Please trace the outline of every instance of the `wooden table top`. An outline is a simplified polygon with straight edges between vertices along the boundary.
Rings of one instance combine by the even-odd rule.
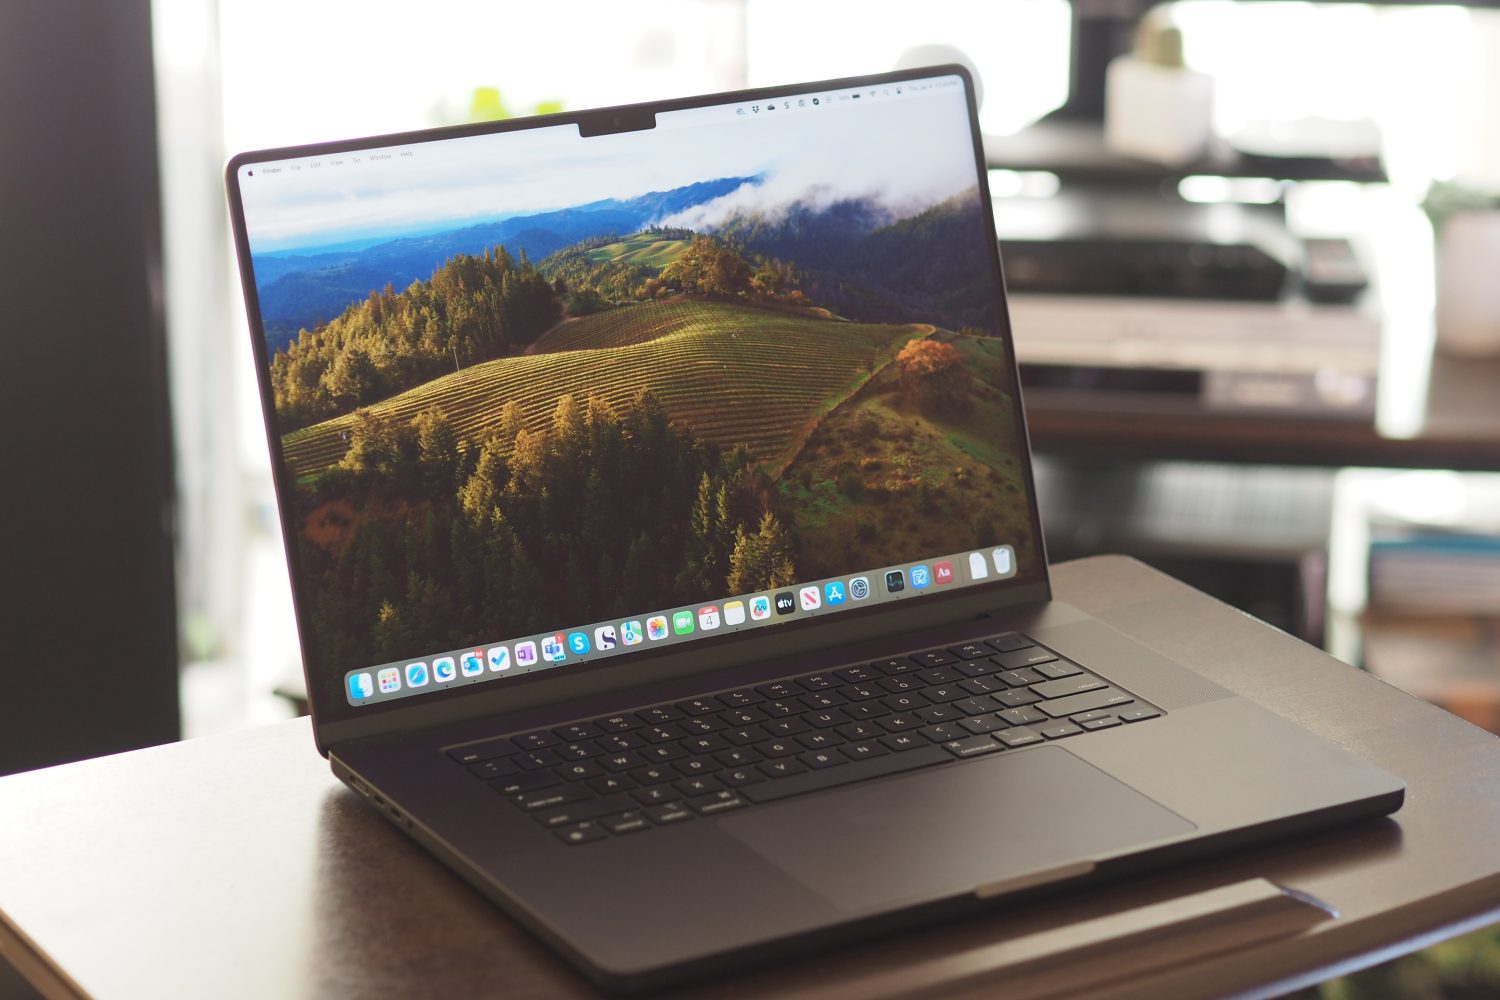
[[[0,778],[0,952],[49,994],[110,997],[591,996],[588,984],[337,782],[316,752],[306,719],[254,730]],[[1005,966],[1024,958],[1022,936],[1260,876],[1324,899],[1342,914],[1305,932],[1191,963],[1109,982],[1106,993],[1125,996],[1204,996],[1305,984],[1500,919],[1500,740],[1129,559],[1099,556],[1054,567],[1056,594],[1215,680],[1387,768],[1408,781],[1407,803],[1394,817],[1075,893],[1034,901],[682,991],[698,997],[797,996],[991,995],[1002,980],[1008,997],[1080,992],[1077,962],[1008,975]]]

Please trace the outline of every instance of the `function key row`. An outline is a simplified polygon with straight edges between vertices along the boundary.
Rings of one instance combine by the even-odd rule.
[[[740,690],[734,690],[543,730],[471,744],[447,751],[453,760],[468,765],[520,752],[532,752],[638,729],[712,716],[728,726],[744,726],[760,721],[766,716],[738,711],[772,702],[771,716],[833,707],[851,702],[1000,672],[1010,686],[1020,686],[1031,673],[1003,674],[1021,668],[1034,668],[1037,675],[1024,684],[1081,673],[1078,667],[1063,662],[1019,632],[988,639],[811,674]],[[902,674],[916,674],[920,684],[899,680]],[[716,731],[703,725],[693,725],[688,732]],[[842,691],[819,695],[838,687]]]

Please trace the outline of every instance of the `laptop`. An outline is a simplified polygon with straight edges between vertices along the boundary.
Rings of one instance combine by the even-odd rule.
[[[227,165],[228,193],[264,406],[318,750],[354,792],[600,985],[617,991],[660,987],[954,914],[1398,809],[1402,782],[1052,598],[971,79],[947,67],[242,154]]]

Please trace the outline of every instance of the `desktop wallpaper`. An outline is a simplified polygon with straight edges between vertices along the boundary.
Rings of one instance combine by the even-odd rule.
[[[294,523],[304,636],[313,662],[355,666],[732,595],[990,544],[1014,545],[1023,577],[1038,565],[1019,453],[1012,379],[987,245],[994,228],[982,210],[961,90],[948,95],[838,106],[830,99],[708,114],[645,132],[581,139],[572,126],[332,155],[241,180],[282,457],[295,491]]]

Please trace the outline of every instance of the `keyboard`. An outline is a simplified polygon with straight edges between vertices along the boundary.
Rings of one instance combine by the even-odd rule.
[[[859,781],[1067,739],[1160,717],[1162,711],[1018,632],[952,646],[927,649],[601,717],[444,748],[448,756],[569,845],[583,845]]]

